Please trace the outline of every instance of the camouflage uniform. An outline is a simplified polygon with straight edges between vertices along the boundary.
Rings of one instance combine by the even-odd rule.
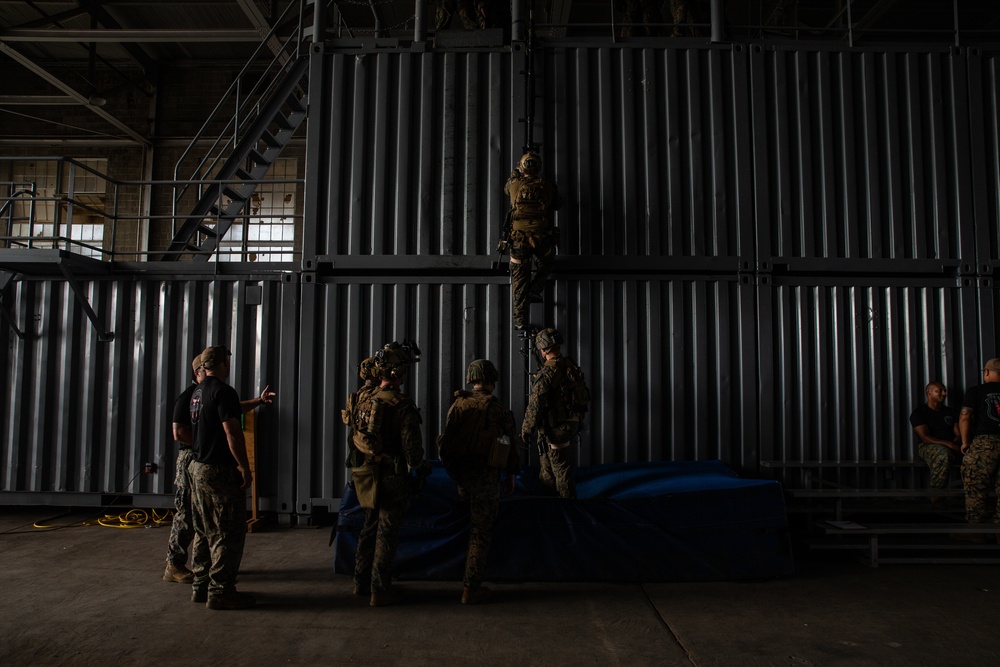
[[[485,27],[484,23],[485,15],[478,10],[479,3],[475,3],[470,0],[436,0],[435,15],[435,30],[442,30],[447,28],[456,14],[467,31]]]
[[[244,548],[246,532],[246,492],[241,489],[242,477],[236,466],[208,464],[193,460],[188,467],[193,487],[192,499],[194,524],[196,532],[192,549],[192,569],[195,573],[194,589],[199,590],[204,588],[206,578],[208,582],[207,590],[210,595],[234,591]]]
[[[375,361],[374,357],[368,357],[359,364],[359,376],[364,380],[364,384],[356,391],[349,396],[346,406],[342,411],[342,422],[350,428],[348,442],[352,440],[354,432],[354,426],[352,422],[355,407],[365,400],[367,394],[377,389],[379,385],[379,380],[375,371]],[[349,446],[345,463],[346,467],[351,468],[364,466],[364,455],[353,446]]]
[[[909,420],[918,438],[918,454],[930,468],[930,487],[939,489],[948,488],[950,466],[955,462],[958,452],[941,443],[956,441],[956,427],[955,412],[943,402],[932,407],[927,403],[920,404],[911,414]],[[927,385],[927,392],[939,384],[935,382]],[[917,429],[925,430],[923,436]]]
[[[1000,523],[1000,478],[997,473],[1000,468],[1000,435],[976,435],[964,456],[961,468],[966,497],[966,519],[968,523]],[[998,493],[997,507],[989,508],[989,494],[992,490]]]
[[[1000,495],[994,508],[989,507],[989,491],[1000,490],[1000,418],[1000,381],[987,379],[1000,373],[1000,359],[989,359],[984,370],[984,383],[968,388],[963,398],[962,419],[963,459],[961,469],[966,498],[965,506],[967,523],[1000,522]],[[966,439],[973,435],[972,441]]]
[[[192,512],[192,484],[188,468],[189,464],[193,458],[193,451],[190,447],[186,446],[180,448],[175,465],[175,488],[174,511],[168,543],[167,562],[175,566],[183,566],[187,563],[188,552],[195,534]]]
[[[179,450],[175,465],[175,488],[174,511],[168,543],[166,560],[169,568],[184,568],[187,562],[190,548],[194,537],[191,497],[192,488],[187,466],[194,456],[190,443],[177,442]],[[190,431],[190,401],[198,382],[192,382],[176,399],[173,408],[172,422],[175,429],[183,428]],[[192,361],[192,368],[196,378],[200,368],[200,355]]]
[[[928,466],[930,470],[930,488],[943,489],[948,487],[950,467],[955,461],[957,454],[954,450],[936,443],[921,443],[918,447],[918,453],[921,458]]]
[[[654,0],[617,0],[616,8],[623,12],[622,23],[626,24],[621,27],[620,33],[621,37],[638,36],[655,36],[661,33],[660,29],[657,24],[663,23],[659,7],[659,3]]]
[[[362,590],[369,587],[373,593],[387,591],[391,586],[391,567],[398,545],[398,532],[403,519],[409,509],[413,495],[413,486],[408,471],[424,464],[424,453],[420,429],[421,417],[413,401],[393,386],[379,390],[398,395],[396,406],[386,405],[381,430],[384,450],[379,456],[363,456],[365,466],[379,465],[378,508],[364,510],[365,520],[358,540],[354,578],[356,586]]]
[[[673,23],[675,24],[671,36],[681,36],[685,34],[693,36],[707,36],[707,31],[701,27],[692,27],[682,28],[681,24],[705,24],[711,21],[711,11],[706,0],[670,0],[670,9]]]
[[[539,444],[544,448],[544,452],[540,457],[540,481],[548,488],[555,489],[561,498],[575,498],[576,496],[569,442],[560,444],[550,443],[546,437],[545,421],[554,389],[553,382],[559,370],[558,364],[547,363],[535,374],[521,430],[522,436],[526,441],[534,430],[538,430]],[[560,355],[555,359],[565,359]]]
[[[536,175],[527,175],[517,168],[512,172],[505,185],[504,192],[509,196],[512,209],[510,243],[510,269],[512,281],[513,318],[515,328],[522,329],[528,324],[529,300],[540,301],[546,280],[550,274],[556,248],[556,240],[550,219],[552,212],[558,209],[559,197],[556,185]],[[532,258],[535,262],[535,275],[531,278]]]
[[[507,475],[515,475],[518,469],[517,440],[513,415],[489,390],[482,389],[471,392],[462,390],[454,392],[455,400],[449,410],[439,455],[448,473],[457,484],[460,501],[470,505],[471,527],[463,582],[466,588],[477,589],[482,581],[491,541],[493,527],[499,508],[500,469],[489,466],[489,453],[493,443],[504,434],[509,438],[511,445],[506,467]]]

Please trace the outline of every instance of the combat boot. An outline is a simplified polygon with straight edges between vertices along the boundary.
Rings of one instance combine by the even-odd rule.
[[[466,587],[463,591],[461,602],[463,604],[476,604],[486,601],[491,595],[491,589],[484,586],[478,586],[480,587],[472,588]]]
[[[191,598],[192,602],[197,603],[203,604],[207,602],[208,598],[208,593],[207,588],[192,587],[192,594]]]
[[[396,589],[393,588],[382,591],[372,590],[370,598],[370,607],[382,607],[397,604],[403,601],[404,597],[403,593]]]
[[[245,609],[256,605],[256,599],[251,595],[234,591],[228,591],[226,592],[209,594],[206,605],[208,609],[219,610],[226,610]]]
[[[163,575],[163,581],[190,584],[192,581],[194,576],[192,572],[183,565],[178,566],[168,563]]]

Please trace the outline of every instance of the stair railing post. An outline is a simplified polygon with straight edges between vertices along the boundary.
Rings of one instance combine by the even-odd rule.
[[[325,39],[327,15],[326,0],[315,0],[314,4],[313,19],[313,43],[323,43]]]
[[[416,43],[425,43],[427,38],[425,24],[426,0],[415,0],[414,25],[414,34],[413,41]]]

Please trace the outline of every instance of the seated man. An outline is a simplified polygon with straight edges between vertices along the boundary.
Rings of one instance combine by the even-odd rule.
[[[949,469],[961,451],[958,424],[953,410],[944,403],[947,393],[945,386],[941,382],[935,381],[926,385],[925,390],[927,401],[912,412],[909,419],[914,431],[919,439],[918,452],[920,456],[927,464],[931,471],[930,484],[931,489],[944,489],[948,486]],[[944,496],[931,496],[932,504],[939,504],[945,501]]]

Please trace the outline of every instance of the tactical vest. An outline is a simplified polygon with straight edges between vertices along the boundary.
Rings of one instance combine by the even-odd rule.
[[[374,387],[370,382],[366,382],[366,384],[348,396],[346,407],[341,410],[342,423],[346,426],[351,427],[353,433],[354,425],[354,417],[356,413],[358,403],[364,393],[372,391]]]
[[[354,396],[353,412],[349,413],[349,424],[352,428],[352,443],[356,449],[366,456],[397,455],[402,452],[398,414],[398,409],[411,400],[401,393],[376,388],[370,391],[359,390]],[[352,408],[350,399],[348,409]]]
[[[540,177],[524,177],[517,182],[512,202],[514,229],[532,229],[546,224],[548,215],[548,201],[549,197],[547,183]]]
[[[454,393],[456,399],[449,411],[445,432],[438,437],[439,457],[445,467],[482,464],[487,459],[494,441],[504,433],[499,432],[499,422],[490,425],[487,419],[490,403],[499,399],[490,393],[459,390]]]
[[[556,368],[548,394],[549,398],[545,418],[545,432],[547,440],[553,444],[565,444],[581,432],[585,415],[589,409],[590,393],[586,384],[583,371],[573,360],[567,357],[556,357],[545,362],[544,366]]]
[[[358,404],[364,394],[369,393],[377,389],[371,381],[366,381],[366,383],[356,391],[351,393],[348,398],[345,408],[341,410],[341,415],[343,424],[349,427],[349,437],[352,443],[355,431],[355,419]],[[347,447],[347,456],[345,460],[345,465],[350,468],[363,465],[364,457],[355,446]]]

